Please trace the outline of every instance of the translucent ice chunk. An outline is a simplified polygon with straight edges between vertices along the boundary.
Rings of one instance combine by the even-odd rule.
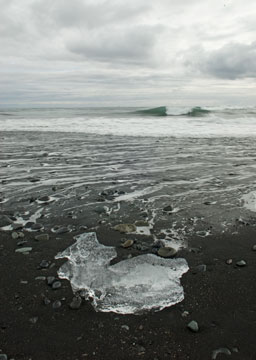
[[[244,203],[244,207],[251,211],[256,212],[256,191],[253,191],[246,194],[242,197],[242,199]]]
[[[188,266],[186,260],[181,258],[177,259],[164,259],[152,254],[141,255],[130,259],[124,260],[114,265],[110,265],[110,261],[115,258],[117,254],[114,247],[105,246],[99,243],[95,233],[85,233],[76,237],[76,242],[61,253],[57,254],[56,258],[66,258],[69,260],[61,266],[58,272],[59,277],[70,280],[74,293],[79,290],[86,299],[90,298],[95,309],[104,312],[113,312],[125,314],[132,313],[137,313],[149,309],[159,310],[177,303],[183,300],[184,296],[183,289],[179,280],[184,273],[188,271]]]

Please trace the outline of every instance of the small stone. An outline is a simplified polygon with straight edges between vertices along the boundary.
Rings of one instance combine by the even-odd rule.
[[[242,267],[246,266],[248,264],[243,260],[239,260],[241,261],[237,261],[236,264],[237,266]]]
[[[122,325],[121,328],[127,331],[129,331],[129,329],[130,329],[128,325]]]
[[[193,271],[193,274],[196,274],[201,272],[205,272],[207,268],[208,267],[204,264],[201,264],[197,266],[193,269],[192,273]]]
[[[132,239],[129,239],[125,241],[122,245],[123,248],[128,248],[132,246],[134,242]]]
[[[57,300],[53,302],[52,307],[53,309],[57,309],[61,307],[62,304],[61,301]]]
[[[24,238],[24,236],[25,236],[23,232],[18,232],[18,237],[20,238]]]
[[[61,234],[69,232],[69,229],[66,227],[60,227],[60,228],[56,230],[56,234]]]
[[[46,234],[40,234],[35,236],[35,240],[40,241],[44,241],[49,240],[49,235],[45,233]]]
[[[218,354],[220,354],[231,355],[231,351],[227,348],[221,348],[214,350],[212,353],[212,360],[215,360],[217,358]]]
[[[106,213],[106,208],[103,206],[97,206],[99,207],[95,208],[94,212],[95,212],[100,215]]]
[[[189,312],[187,311],[183,311],[181,315],[183,317],[187,317],[189,314]]]
[[[12,224],[13,222],[7,215],[4,215],[0,216],[0,227],[2,227],[7,226]]]
[[[22,280],[21,279],[20,284],[28,284],[28,281],[24,280]]]
[[[21,246],[27,243],[27,241],[25,240],[21,240],[23,241],[19,241],[17,244],[17,246]]]
[[[50,266],[50,262],[46,260],[42,260],[40,264],[39,265],[40,268],[45,269],[49,267]]]
[[[52,283],[52,289],[56,290],[60,288],[61,286],[61,282],[60,281],[56,281]]]
[[[233,260],[231,259],[227,259],[226,262],[227,265],[231,265],[233,262]]]
[[[35,280],[40,281],[45,281],[46,279],[46,277],[44,276],[39,276],[35,278]]]
[[[43,301],[45,305],[49,305],[51,302],[51,300],[46,297],[44,297]]]
[[[23,224],[17,223],[13,223],[12,225],[12,229],[15,230],[19,230],[23,228]]]
[[[140,325],[139,328],[139,330],[143,330],[144,326],[143,328],[143,325]]]
[[[48,196],[42,196],[44,197],[40,197],[38,200],[38,201],[43,202],[45,203],[50,201],[50,197]]]
[[[54,276],[48,276],[46,279],[47,285],[51,286],[54,282],[56,279]]]
[[[135,232],[136,230],[136,226],[133,224],[119,224],[114,227],[114,230],[119,231],[121,233],[128,233]]]
[[[253,245],[252,247],[252,251],[256,251],[256,245]]]
[[[27,228],[31,228],[32,226],[32,225],[36,224],[34,222],[30,221],[28,221],[25,225],[24,227]]]
[[[28,320],[33,324],[34,324],[38,321],[38,317],[33,317]]]
[[[173,248],[169,247],[163,247],[161,248],[157,251],[157,253],[158,255],[165,258],[169,258],[175,256],[177,254],[177,250]]]
[[[12,232],[11,236],[13,240],[14,239],[15,240],[19,238],[19,236],[17,232]]]
[[[172,212],[173,211],[173,207],[170,205],[169,205],[163,208],[164,213],[165,212]]]
[[[30,228],[32,229],[30,230],[37,231],[38,231],[42,229],[43,227],[43,225],[39,223],[34,223]]]
[[[8,356],[5,354],[0,354],[0,360],[8,360]]]
[[[77,297],[73,297],[72,301],[69,305],[70,308],[74,310],[75,310],[79,309],[82,303],[82,298],[79,296],[75,296]]]
[[[19,248],[15,250],[15,252],[20,253],[30,253],[28,252],[32,251],[32,247],[22,247],[24,248]]]
[[[199,327],[197,322],[193,320],[186,326],[193,332],[197,332],[199,331]]]

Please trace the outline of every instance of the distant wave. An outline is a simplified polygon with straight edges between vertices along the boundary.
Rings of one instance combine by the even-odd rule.
[[[144,110],[138,110],[133,113],[139,114],[153,116],[167,116],[167,107],[163,106],[161,106],[159,107],[146,109]]]
[[[152,116],[186,116],[197,117],[206,115],[212,111],[210,110],[199,107],[195,107],[188,109],[177,109],[173,110],[165,106],[160,106],[160,107],[145,109],[135,111],[136,115],[137,114]]]

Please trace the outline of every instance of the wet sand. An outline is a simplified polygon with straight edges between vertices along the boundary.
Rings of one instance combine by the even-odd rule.
[[[10,227],[0,232],[0,276],[1,290],[0,325],[1,351],[11,359],[135,359],[214,359],[256,359],[256,348],[254,337],[256,328],[255,279],[256,251],[252,251],[252,246],[256,244],[254,214],[241,206],[240,197],[251,189],[255,162],[250,139],[242,140],[237,144],[231,139],[221,140],[211,148],[208,140],[188,140],[183,151],[181,140],[162,139],[152,148],[151,139],[119,139],[108,137],[98,139],[79,135],[64,135],[56,138],[53,134],[3,133],[1,145],[1,216],[8,215],[13,221]],[[88,301],[83,301],[78,311],[69,308],[73,296],[69,282],[61,279],[61,288],[54,290],[38,277],[57,276],[57,271],[64,260],[54,260],[55,255],[74,242],[74,236],[85,231],[95,231],[99,241],[105,245],[115,246],[118,254],[116,262],[129,257],[151,252],[155,241],[161,239],[178,248],[178,256],[186,259],[191,269],[180,279],[184,289],[185,299],[180,303],[159,312],[149,312],[142,315],[123,315],[96,312]],[[147,222],[150,234],[122,234],[113,230],[113,226],[121,222],[132,223],[143,220]],[[43,226],[38,232],[24,227],[25,223],[32,220]],[[199,331],[194,333],[186,327],[192,319],[199,323]],[[125,250],[121,245],[124,238],[137,240],[133,246]],[[14,251],[19,247],[33,247],[27,256]],[[42,233],[49,234],[49,240],[35,241],[35,236]],[[12,232],[23,232],[24,238],[12,239]],[[39,266],[43,259],[49,262],[49,266],[46,270]],[[243,259],[247,265],[241,268],[235,264]],[[198,159],[198,146],[205,150]],[[54,310],[53,305],[58,300],[62,305]],[[213,353],[219,349],[231,355]],[[172,208],[169,212],[162,209],[171,204]],[[44,298],[50,299],[50,304],[45,305]],[[21,229],[12,229],[21,222]],[[232,258],[232,264],[225,263]],[[19,246],[19,241],[27,241]]]

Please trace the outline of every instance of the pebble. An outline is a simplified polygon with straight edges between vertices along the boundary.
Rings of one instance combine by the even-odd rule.
[[[12,224],[12,220],[6,215],[2,215],[1,217],[0,215],[0,227],[8,226],[8,225]]]
[[[41,202],[49,202],[50,201],[50,197],[48,196],[42,196],[44,197],[40,197],[38,200]]]
[[[19,238],[19,234],[16,232],[12,232],[11,236],[13,240],[14,239],[15,240]]]
[[[173,207],[170,205],[169,205],[163,208],[164,213],[165,212],[172,212],[173,211]]]
[[[252,251],[256,251],[256,245],[253,245],[252,247]]]
[[[53,282],[51,286],[52,286],[52,289],[56,290],[60,288],[61,286],[61,282],[60,281],[57,281]]]
[[[114,227],[114,230],[119,231],[121,233],[126,233],[135,232],[136,230],[136,226],[133,224],[119,224]]]
[[[183,317],[187,317],[189,314],[189,312],[187,311],[183,311],[181,315]]]
[[[46,297],[44,297],[43,301],[45,305],[49,305],[51,302],[51,300]]]
[[[8,356],[5,354],[0,354],[0,360],[8,360]]]
[[[35,280],[40,281],[45,281],[46,279],[46,277],[44,276],[39,276],[35,278]]]
[[[33,317],[29,319],[30,322],[34,324],[38,321],[38,317]]]
[[[167,258],[175,256],[177,252],[177,250],[173,248],[169,247],[163,247],[161,248],[157,251],[157,254],[162,257]]]
[[[32,251],[32,247],[22,247],[24,248],[19,248],[15,250],[15,252],[20,253],[30,253],[28,252]]]
[[[132,239],[129,239],[125,241],[122,245],[123,248],[128,248],[132,246],[134,242]]]
[[[54,276],[48,276],[46,279],[48,285],[51,286],[54,282],[56,279]]]
[[[199,327],[197,322],[193,320],[189,323],[188,323],[187,327],[193,332],[197,332],[199,331]]]
[[[43,228],[43,225],[39,223],[33,223],[35,224],[31,225],[31,230],[38,231]]]
[[[70,308],[74,310],[75,310],[79,309],[82,303],[82,298],[80,296],[76,296],[74,297],[73,297],[72,301],[69,305]]]
[[[49,235],[47,234],[40,234],[35,236],[35,240],[40,241],[44,241],[49,240]]]
[[[28,221],[25,225],[24,227],[27,228],[31,228],[32,226],[32,225],[36,224],[34,222],[30,221]]]
[[[14,230],[18,230],[23,228],[23,224],[18,223],[14,223],[13,225],[12,223],[12,229]]]
[[[215,360],[217,358],[218,354],[220,354],[231,355],[231,351],[227,348],[221,348],[214,350],[212,353],[212,359]]]
[[[66,227],[62,227],[56,230],[56,234],[61,234],[69,232],[69,229]]]
[[[237,261],[236,264],[237,266],[242,267],[246,266],[248,264],[243,260],[239,260],[241,261]]]
[[[202,272],[205,272],[207,268],[207,266],[205,264],[201,264],[197,266],[193,269],[192,273],[193,271],[193,275],[194,274]]]
[[[49,267],[50,266],[50,262],[46,260],[42,260],[40,264],[39,265],[40,268],[45,269]]]
[[[17,244],[17,246],[21,246],[27,243],[27,241],[25,240],[21,240],[23,241],[19,241]]]
[[[52,307],[53,309],[57,309],[61,307],[62,304],[61,301],[57,300],[53,302]]]
[[[122,325],[121,328],[127,331],[129,331],[129,329],[130,329],[128,325]]]
[[[231,259],[227,259],[226,262],[226,264],[231,265],[233,262],[233,260]]]

